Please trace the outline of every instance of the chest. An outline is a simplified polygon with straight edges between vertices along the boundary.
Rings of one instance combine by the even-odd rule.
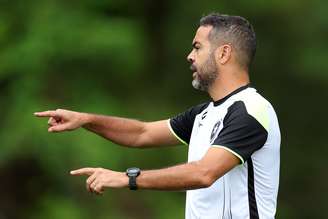
[[[199,114],[195,118],[190,141],[189,147],[189,151],[188,160],[192,161],[201,159],[205,154],[214,141],[219,135],[224,125],[223,123],[227,110],[225,107],[219,107],[221,106],[214,107],[213,105],[209,105],[209,107],[204,110]]]

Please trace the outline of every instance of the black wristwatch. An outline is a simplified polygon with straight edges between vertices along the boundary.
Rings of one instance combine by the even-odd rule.
[[[136,178],[140,175],[140,169],[136,167],[131,167],[133,168],[129,168],[126,170],[126,174],[129,178],[129,186],[130,190],[137,190]]]

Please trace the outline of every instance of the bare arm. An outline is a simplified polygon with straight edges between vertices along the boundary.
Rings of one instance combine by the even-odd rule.
[[[186,190],[210,187],[217,179],[239,164],[240,160],[232,153],[222,148],[211,147],[206,154],[201,160],[184,164],[163,169],[155,170],[141,171],[141,175],[137,177],[137,184],[138,188],[143,189],[170,190]],[[106,187],[113,188],[121,188],[128,187],[128,177],[122,172],[116,172],[111,170],[100,168],[83,168],[71,172],[72,175],[86,175],[90,177],[87,180],[87,188],[89,191],[93,191],[97,193],[103,193]]]
[[[142,172],[140,176],[137,179],[137,184],[139,188],[149,189],[164,190],[188,190],[192,189],[205,188],[210,186],[219,178],[239,163],[239,159],[234,155],[230,152],[229,152],[224,149],[211,147],[207,153],[201,160],[180,165],[164,169],[158,170],[151,170]]]
[[[54,111],[37,112],[35,115],[41,117],[50,117],[48,122],[49,126],[48,132],[57,132],[73,130],[82,127],[99,135],[118,144],[130,147],[151,147],[165,145],[177,145],[179,142],[170,131],[166,120],[151,122],[144,122],[136,120],[124,118],[100,115],[90,114],[59,109]]]
[[[167,120],[163,120],[154,122],[144,122],[136,120],[116,117],[87,114],[86,115],[86,123],[82,126],[86,129],[104,137],[118,144],[127,146],[138,147],[148,147],[164,145],[175,145],[179,143],[177,139],[173,136],[168,127]]]

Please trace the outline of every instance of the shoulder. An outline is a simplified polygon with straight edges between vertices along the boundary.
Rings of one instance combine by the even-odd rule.
[[[236,97],[233,102],[228,109],[228,114],[235,117],[248,115],[252,117],[256,120],[266,129],[268,129],[269,123],[269,109],[272,108],[270,102],[266,100],[263,96],[258,93],[257,93],[255,89],[251,88],[251,89],[247,90],[239,95],[236,95]]]
[[[210,101],[206,102],[205,102],[197,105],[190,108],[189,109],[188,111],[192,114],[195,115],[199,114],[203,111],[209,106],[210,102]]]

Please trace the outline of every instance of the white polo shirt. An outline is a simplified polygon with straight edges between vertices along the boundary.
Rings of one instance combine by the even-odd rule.
[[[206,103],[193,107],[169,120],[169,128],[178,139],[189,146],[188,162],[200,160],[211,147],[220,147],[232,153],[239,158],[241,163],[213,183],[210,187],[206,188],[187,191],[185,219],[258,219],[271,219],[275,217],[279,179],[280,155],[280,131],[276,114],[271,104],[252,88],[247,85],[239,88],[221,100]]]

